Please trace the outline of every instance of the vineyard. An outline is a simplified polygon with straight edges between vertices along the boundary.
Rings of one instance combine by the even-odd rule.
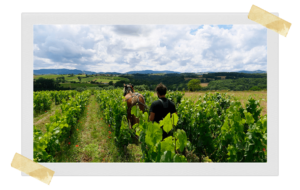
[[[267,162],[267,115],[262,114],[261,100],[249,97],[244,105],[235,96],[224,93],[207,93],[194,99],[184,98],[184,93],[177,91],[167,93],[166,97],[175,103],[177,114],[169,114],[158,123],[149,121],[149,109],[143,112],[136,106],[132,107],[131,113],[139,118],[139,123],[132,126],[127,122],[127,105],[124,101],[123,92],[120,88],[112,90],[87,90],[82,92],[72,91],[43,91],[34,93],[34,114],[40,117],[44,114],[45,125],[40,127],[34,126],[34,160],[38,162]],[[148,91],[142,91],[147,107],[150,108],[152,102],[158,99],[154,92]],[[162,140],[163,130],[170,136]]]

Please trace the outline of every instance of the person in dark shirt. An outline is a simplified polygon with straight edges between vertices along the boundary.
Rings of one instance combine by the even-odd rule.
[[[159,100],[154,101],[151,105],[150,109],[150,113],[149,120],[152,121],[159,123],[160,120],[164,120],[162,119],[169,113],[173,114],[174,113],[178,114],[177,113],[176,108],[174,103],[165,97],[167,90],[166,86],[161,83],[159,84],[158,84],[155,90],[156,90]],[[163,129],[163,139],[167,137],[168,137],[168,135]]]

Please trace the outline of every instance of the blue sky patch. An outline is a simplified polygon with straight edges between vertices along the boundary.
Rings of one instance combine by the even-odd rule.
[[[221,28],[230,30],[231,29],[233,25],[218,25],[219,28],[221,29]]]
[[[190,32],[191,35],[195,35],[198,30],[198,29],[202,29],[203,27],[203,25],[200,26],[194,29],[191,29]]]

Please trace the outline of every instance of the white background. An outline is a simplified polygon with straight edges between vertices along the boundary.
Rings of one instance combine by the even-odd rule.
[[[278,88],[279,80],[278,70],[279,66],[279,34],[269,29],[267,31],[267,59],[268,67],[267,71],[268,75],[267,81],[268,95],[267,109],[268,115],[268,163],[164,163],[65,163],[39,163],[42,165],[54,171],[54,176],[258,176],[279,176],[279,156],[278,152],[279,144],[279,116],[278,112],[279,102],[279,92]],[[33,25],[42,24],[119,24],[123,25],[136,24],[228,24],[259,24],[247,18],[249,13],[147,13],[22,13],[22,37],[21,35],[22,45],[22,109],[21,154],[29,159],[33,160],[33,62]],[[28,176],[28,175],[22,172],[22,176]],[[279,16],[278,12],[272,14]]]

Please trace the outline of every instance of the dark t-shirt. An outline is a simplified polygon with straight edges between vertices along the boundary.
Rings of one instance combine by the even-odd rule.
[[[163,119],[168,113],[172,113],[171,114],[176,112],[175,104],[173,102],[166,98],[160,98],[160,99],[155,101],[151,104],[150,111],[151,112],[155,113],[155,116],[154,121],[158,123],[159,123],[160,120],[164,120]],[[164,139],[167,135],[164,130],[163,132],[163,137]]]

